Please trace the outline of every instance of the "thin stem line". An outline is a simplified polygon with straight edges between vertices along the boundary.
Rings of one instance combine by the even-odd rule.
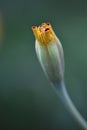
[[[67,109],[70,113],[75,119],[81,127],[85,130],[87,130],[87,122],[86,121],[79,112],[71,100],[66,89],[64,82],[60,82],[62,83],[60,85],[56,84],[52,84],[55,86],[57,94],[60,98],[64,104]]]

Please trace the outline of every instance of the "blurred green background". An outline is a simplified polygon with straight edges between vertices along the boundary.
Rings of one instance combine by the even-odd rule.
[[[0,0],[0,11],[3,17],[4,25],[4,37],[3,41],[0,46],[0,130],[60,130],[80,130],[78,125],[70,115],[65,108],[55,93],[49,82],[45,76],[37,59],[34,48],[35,44],[35,40],[31,28],[32,25],[38,25],[44,22],[50,22],[53,26],[53,27],[63,46],[65,57],[65,80],[68,92],[71,98],[79,110],[87,120],[87,100],[86,102],[87,96],[87,0]]]

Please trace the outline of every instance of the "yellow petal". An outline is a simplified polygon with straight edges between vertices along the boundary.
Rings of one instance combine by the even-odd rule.
[[[50,23],[42,23],[41,25],[37,27],[38,26],[33,26],[32,29],[34,33],[35,37],[39,42],[41,45],[46,45],[50,43],[51,41],[55,41],[56,37],[55,33],[54,32]]]

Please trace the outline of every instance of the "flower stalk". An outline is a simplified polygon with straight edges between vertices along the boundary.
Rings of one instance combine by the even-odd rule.
[[[83,130],[87,130],[87,122],[79,112],[71,100],[68,94],[64,81],[63,81],[59,84],[53,84],[53,88],[57,91],[54,92],[56,92],[58,96],[61,100],[66,108],[76,121]]]

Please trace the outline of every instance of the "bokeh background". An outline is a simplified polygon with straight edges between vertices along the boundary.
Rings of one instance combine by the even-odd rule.
[[[35,40],[31,28],[32,25],[38,25],[44,22],[50,22],[53,26],[53,27],[63,46],[65,58],[65,80],[68,92],[71,98],[80,112],[81,112],[86,120],[87,118],[87,59],[87,0],[0,0],[0,16],[1,14],[0,20],[2,23],[4,31],[2,29],[2,38],[0,42],[0,130],[60,130],[79,130],[81,129],[67,111],[55,93],[49,82],[45,76],[37,59],[34,48],[35,44]]]

